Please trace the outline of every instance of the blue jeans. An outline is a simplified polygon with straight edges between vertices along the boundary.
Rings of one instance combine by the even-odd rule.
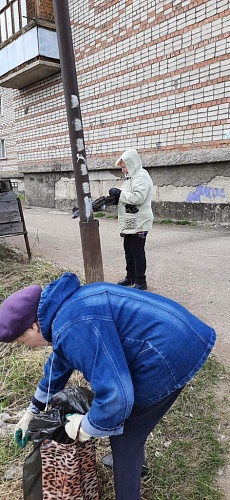
[[[161,401],[155,404],[147,406],[134,406],[129,418],[125,422],[124,430],[123,434],[109,437],[113,456],[114,484],[116,496],[116,500],[140,500],[140,489],[142,465],[144,461],[144,448],[145,442],[148,436],[163,416],[176,400],[183,388],[174,392]]]

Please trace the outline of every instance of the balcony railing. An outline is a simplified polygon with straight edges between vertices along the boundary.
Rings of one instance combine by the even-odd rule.
[[[0,0],[0,43],[1,43],[7,40],[13,35],[23,28],[27,23],[27,9],[26,0]]]
[[[35,1],[27,0],[0,0],[0,44],[5,42],[14,35],[19,32],[22,28],[26,26],[30,20],[35,18],[44,20],[49,21],[53,21],[53,5],[52,0],[33,0]]]
[[[54,74],[60,72],[60,64],[57,38],[53,16],[53,0],[0,0],[0,85],[3,87],[15,88],[20,89],[37,82]]]

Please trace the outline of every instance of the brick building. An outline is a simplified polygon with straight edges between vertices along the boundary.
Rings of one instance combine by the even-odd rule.
[[[155,188],[155,212],[161,217],[196,218],[225,221],[230,219],[230,126],[229,35],[230,15],[229,0],[156,0],[152,1],[138,0],[69,0],[69,6],[86,146],[92,198],[107,194],[110,185],[120,185],[120,173],[114,166],[116,157],[128,147],[137,148],[153,180]],[[20,30],[1,39],[0,50],[0,85],[14,88],[14,98],[18,167],[24,175],[27,202],[34,205],[70,207],[76,199],[65,107],[57,50],[51,53],[51,34],[53,47],[55,35],[51,0],[16,0],[27,12],[28,18]],[[22,37],[31,36],[32,31],[46,41],[46,52],[36,54],[16,67],[8,66],[2,71],[1,54],[5,62],[9,38],[16,44]],[[0,0],[0,18],[13,2],[9,0]]]
[[[17,153],[15,135],[15,121],[13,101],[13,91],[14,90],[0,87],[0,177],[18,177],[18,170]]]

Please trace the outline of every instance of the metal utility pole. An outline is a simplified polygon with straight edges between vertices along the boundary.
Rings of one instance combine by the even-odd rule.
[[[58,41],[62,78],[65,98],[69,132],[73,163],[80,219],[80,230],[85,273],[86,283],[89,283],[104,280],[98,221],[94,220],[93,215],[92,204],[86,157],[85,145],[82,120],[76,70],[69,13],[68,0],[53,0],[55,21]]]

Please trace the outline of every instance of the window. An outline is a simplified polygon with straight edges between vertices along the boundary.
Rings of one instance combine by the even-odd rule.
[[[0,43],[5,41],[27,24],[27,7],[26,0],[0,0]]]
[[[7,2],[6,0],[0,0],[0,10],[4,8],[5,6],[6,8]]]
[[[5,139],[0,139],[0,160],[2,159],[6,159],[6,152]]]
[[[10,181],[11,183],[12,190],[13,190],[17,191],[18,189],[18,182],[16,181]]]
[[[1,95],[0,96],[0,116],[3,116],[3,99]]]

